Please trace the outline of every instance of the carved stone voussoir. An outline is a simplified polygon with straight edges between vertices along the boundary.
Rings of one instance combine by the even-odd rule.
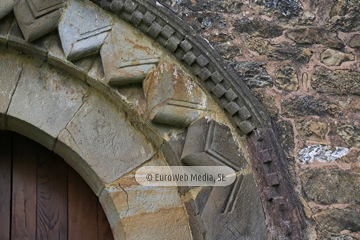
[[[142,82],[145,78],[151,69],[155,67],[159,60],[159,55],[157,51],[145,37],[146,36],[140,37],[130,28],[124,25],[116,24],[113,28],[106,40],[100,51],[104,68],[105,78],[108,84],[114,86],[122,85],[132,83]],[[137,38],[136,42],[132,41]]]
[[[13,8],[14,4],[14,0],[1,0],[0,3],[0,19],[7,15],[9,13],[10,13]]]
[[[59,33],[65,55],[67,59],[72,61],[97,53],[102,45],[112,26],[112,19],[104,10],[81,1],[71,0],[68,5],[63,17],[59,25]]]
[[[143,84],[145,95],[147,101],[148,115],[149,119],[154,122],[178,126],[187,126],[198,118],[203,110],[206,108],[206,96],[202,89],[179,67],[174,64],[167,62],[162,62],[146,79]]]
[[[19,25],[22,32],[27,42],[31,42],[45,35],[55,29],[61,16],[62,12],[62,7],[64,6],[65,0],[16,0],[14,7],[14,13]]]
[[[238,171],[245,168],[247,165],[245,158],[240,150],[233,137],[229,127],[212,120],[202,118],[189,126],[181,159],[185,164],[195,166],[228,166]]]

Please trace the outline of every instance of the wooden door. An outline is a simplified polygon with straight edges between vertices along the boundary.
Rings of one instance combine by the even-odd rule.
[[[62,159],[51,151],[28,139],[15,133],[0,131],[0,240],[16,239],[23,240],[93,240],[109,240],[113,239],[109,224],[97,197],[79,175]]]

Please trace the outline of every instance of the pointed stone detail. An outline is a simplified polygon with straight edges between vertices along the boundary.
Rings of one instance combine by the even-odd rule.
[[[151,69],[155,68],[159,60],[158,57],[159,56],[158,51],[160,50],[155,49],[147,39],[143,37],[139,37],[138,33],[131,29],[127,26],[118,24],[119,25],[114,26],[112,31],[106,39],[105,42],[100,51],[104,68],[105,75],[105,79],[109,85],[116,86],[132,83],[142,82],[145,78]],[[139,39],[135,42],[130,39]]]
[[[65,0],[16,0],[14,7],[14,13],[19,25],[22,32],[27,42],[31,42],[47,34],[56,28],[62,13],[62,7],[64,6]]]
[[[9,13],[11,12],[14,6],[14,0],[1,0],[0,3],[0,19],[4,17]]]
[[[59,24],[59,33],[62,45],[66,58],[71,61],[77,60],[84,57],[97,53],[100,49],[104,41],[112,27],[112,19],[105,11],[95,6],[88,6],[91,4],[80,1],[72,0],[68,4],[66,11]]]
[[[160,123],[182,127],[188,125],[197,119],[206,107],[206,96],[202,89],[179,67],[174,64],[167,62],[163,62],[159,64],[158,68],[149,74],[143,84],[148,110],[148,118],[155,123]]]
[[[237,171],[244,169],[247,165],[245,157],[240,150],[233,137],[230,128],[213,120],[210,120],[203,118],[189,126],[183,150],[181,159],[183,163],[193,166],[228,166]]]

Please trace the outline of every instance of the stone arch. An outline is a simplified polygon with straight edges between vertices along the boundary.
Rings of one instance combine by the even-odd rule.
[[[110,0],[96,1],[105,11],[86,1],[78,0],[53,0],[51,6],[42,1],[20,0],[15,2],[7,1],[0,13],[0,44],[12,50],[4,51],[6,68],[11,70],[8,78],[14,80],[0,82],[6,90],[0,116],[0,124],[5,128],[27,136],[53,150],[69,162],[72,167],[79,172],[101,199],[116,237],[121,238],[137,239],[143,234],[149,234],[155,238],[158,232],[134,223],[142,219],[129,216],[129,202],[125,208],[121,202],[130,198],[129,191],[133,185],[133,170],[147,162],[158,164],[181,164],[181,160],[191,165],[201,162],[196,156],[197,151],[206,153],[208,160],[233,167],[242,174],[238,184],[227,190],[231,200],[224,204],[232,210],[241,188],[248,180],[252,184],[252,175],[248,165],[250,163],[258,187],[267,224],[268,235],[261,229],[254,229],[254,224],[262,225],[265,221],[259,213],[252,220],[258,221],[234,234],[235,238],[266,236],[273,239],[303,239],[304,220],[302,212],[287,172],[285,162],[267,114],[242,81],[227,67],[222,63],[219,56],[203,38],[197,37],[194,31],[164,7],[155,1]],[[198,189],[196,193],[190,190],[184,198],[188,216],[175,190],[170,193],[170,205],[161,211],[149,203],[152,215],[143,209],[139,210],[143,219],[152,219],[158,213],[158,219],[167,220],[168,224],[156,223],[170,237],[178,236],[175,231],[182,230],[196,237],[204,232],[196,213],[192,216],[191,211],[203,211],[202,198],[217,197],[206,189]],[[210,151],[195,149],[189,135],[183,139],[181,134],[172,139],[166,126],[172,126],[175,130],[170,133],[179,133],[184,129],[220,139],[220,135],[237,146],[229,150],[230,155],[223,154],[214,141]],[[140,146],[135,155],[124,161],[109,160],[110,164],[97,162],[117,155],[115,143],[122,146],[133,142],[139,143],[130,146]],[[240,220],[240,216],[228,217],[232,212],[210,213],[204,214],[206,218],[213,218],[220,222]],[[238,159],[244,165],[231,163],[232,152],[237,152],[240,148],[244,155]],[[130,130],[131,138],[126,140],[115,134],[119,129]],[[57,78],[53,66],[66,71],[70,76]],[[174,221],[179,223],[173,233],[170,216],[177,216]],[[27,56],[18,61],[13,50],[23,53]],[[33,112],[24,111],[25,106],[34,106]],[[33,97],[34,103],[30,104],[23,99]],[[220,238],[218,231],[207,236]],[[54,104],[43,108],[38,108],[46,102]],[[229,233],[238,230],[228,224]],[[30,79],[37,79],[42,84],[36,85]],[[31,12],[32,19],[25,19],[26,14]],[[258,193],[250,192],[251,198],[256,198]],[[159,198],[150,198],[154,203],[159,202]],[[63,81],[74,77],[80,80]],[[87,16],[96,16],[96,22]],[[10,13],[13,8],[16,20]],[[62,112],[51,111],[55,107]],[[187,223],[191,221],[191,233]],[[93,126],[104,127],[102,131]],[[206,117],[216,119],[209,122]],[[124,23],[119,17],[132,25]],[[26,94],[33,88],[32,94]],[[52,32],[57,27],[58,33]],[[43,116],[49,117],[44,122]],[[218,105],[212,103],[214,98]]]

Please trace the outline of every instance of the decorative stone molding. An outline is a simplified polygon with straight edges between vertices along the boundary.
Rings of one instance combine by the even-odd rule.
[[[247,163],[244,156],[235,142],[231,133],[230,128],[225,125],[218,123],[213,120],[202,118],[189,126],[186,137],[181,159],[183,163],[193,166],[228,166],[233,168],[234,170],[239,171],[247,167]]]
[[[138,166],[158,151],[158,147],[163,145],[163,141],[148,123],[119,98],[116,87],[126,84],[142,82],[164,57],[163,51],[149,41],[135,29],[129,31],[130,27],[115,18],[113,28],[102,44],[111,22],[111,17],[94,30],[85,41],[81,38],[70,38],[65,40],[63,31],[61,41],[57,34],[46,34],[56,27],[61,13],[62,1],[22,0],[18,0],[14,10],[17,21],[10,14],[0,21],[0,45],[14,49],[34,57],[33,62],[38,67],[50,64],[61,68],[84,81],[81,85],[98,89],[90,92],[95,96],[105,93],[106,104],[99,107],[104,100],[100,97],[95,99],[92,105],[87,94],[80,93],[83,104],[79,100],[69,114],[60,119],[62,124],[52,125],[41,119],[32,118],[16,110],[22,108],[20,94],[27,86],[40,89],[39,85],[27,84],[21,75],[21,84],[13,86],[14,95],[7,102],[0,113],[0,124],[5,122],[5,128],[17,131],[42,143],[70,161],[72,166],[78,170],[97,194],[109,195],[104,186],[129,170]],[[303,217],[287,172],[284,159],[271,131],[269,117],[242,81],[238,79],[235,73],[221,62],[220,57],[205,40],[196,36],[193,30],[164,7],[154,1],[123,0],[94,0],[94,2],[111,11],[149,36],[168,50],[200,79],[200,83],[211,95],[227,115],[239,134],[245,135],[250,151],[254,176],[259,187],[266,216],[270,239],[303,239]],[[245,168],[245,161],[241,158],[238,163],[234,145],[229,144],[227,153],[218,147],[221,141],[229,142],[232,138],[228,127],[210,121],[206,123],[190,125],[182,158],[184,162],[191,165],[204,164],[222,164],[231,166],[238,170]],[[241,228],[234,219],[252,214],[234,213],[248,204],[242,194],[246,194],[250,188],[244,187],[242,182],[250,181],[253,175],[246,175],[248,180],[240,179],[225,193],[210,192],[207,196],[212,196],[201,209],[204,217],[208,218],[201,228],[209,232],[208,236],[217,237],[223,235],[229,237],[231,232]],[[189,112],[202,110],[202,94],[182,96],[175,92],[165,100],[151,96],[164,89],[175,89],[171,86],[164,86],[170,81],[160,82],[152,87],[146,78],[144,89],[149,104],[162,106],[162,108],[149,107],[151,120],[177,126],[187,126],[199,116],[187,120],[186,115],[195,116]],[[111,164],[96,161],[110,156],[118,146],[111,146],[111,127],[117,124],[125,125],[134,130],[129,134],[136,135],[140,131],[140,137],[135,137],[135,142],[149,147],[139,150],[141,161],[128,165],[114,164],[119,168],[126,167],[121,173],[111,171]],[[97,141],[91,138],[98,135],[94,133],[87,135],[83,131],[100,131],[104,118],[101,112],[103,107],[111,119],[109,134],[99,134],[100,141],[105,145],[96,146]],[[106,210],[108,216],[114,216],[111,222],[113,230],[120,239],[122,227],[133,226],[136,217],[121,222],[110,208]],[[55,115],[46,107],[41,110],[35,108],[43,104],[41,99],[28,96],[33,101],[30,105],[41,115]],[[192,126],[208,138],[193,145],[191,139],[202,135],[192,136]],[[270,129],[263,137],[254,137],[253,130]],[[219,232],[213,228],[215,222],[216,226],[231,227]],[[235,238],[248,235],[249,230],[231,236]],[[95,52],[100,48],[100,56],[87,56]],[[74,27],[73,31],[83,28],[82,23]],[[69,93],[62,89],[59,93],[67,97]],[[82,126],[82,119],[86,119],[89,126]],[[205,162],[198,158],[197,154],[203,154]],[[86,11],[101,11],[92,9],[90,3]],[[58,104],[55,99],[50,99],[49,104]],[[34,74],[33,78],[41,78],[41,74]],[[214,212],[214,207],[226,210]],[[261,211],[257,216],[263,221],[263,216]],[[61,80],[61,86],[70,87]],[[256,199],[256,192],[253,188],[252,195]],[[203,220],[196,215],[195,219],[199,220],[200,224]],[[150,228],[141,229],[144,234]],[[258,234],[262,240],[264,232]],[[219,199],[218,204],[210,203]],[[70,24],[63,19],[62,24]],[[173,111],[179,107],[182,111]],[[98,155],[104,150],[106,154]],[[29,19],[23,16],[33,16]],[[48,16],[49,22],[44,21]],[[230,197],[225,199],[223,194]],[[149,220],[153,219],[147,214]],[[33,41],[30,45],[27,41]]]
[[[56,28],[62,13],[62,8],[65,4],[65,0],[15,0],[14,11],[17,20],[19,24],[21,30],[27,42],[31,42],[49,33]]]
[[[221,58],[205,40],[197,36],[192,28],[175,15],[171,11],[155,1],[119,0],[91,0],[95,3],[107,10],[109,10],[121,18],[137,27],[138,29],[147,34],[157,42],[172,52],[180,61],[189,66],[193,73],[202,80],[201,84],[210,92],[219,105],[223,108],[228,115],[234,126],[236,126],[240,134],[244,135],[249,133],[257,127],[265,126],[269,126],[270,122],[269,118],[259,103],[252,95],[245,84],[239,80],[234,71],[221,62]],[[246,113],[244,116],[241,111],[235,111],[230,113],[226,111],[227,105],[233,109],[240,109]]]
[[[157,69],[149,74],[143,84],[144,91],[147,102],[148,112],[148,118],[155,123],[160,123],[183,127],[188,125],[197,119],[206,107],[206,96],[201,88],[197,86],[190,77],[182,70],[174,64],[165,61],[165,62],[160,63]]]
[[[71,61],[77,60],[84,57],[97,53],[102,45],[112,26],[112,18],[99,8],[91,7],[86,2],[71,0],[69,2],[65,12],[58,26],[59,34],[64,52],[67,59]]]
[[[100,52],[104,69],[106,82],[112,86],[124,85],[125,84],[142,82],[148,74],[150,70],[154,68],[159,60],[158,57],[158,51],[146,41],[134,42],[133,39],[136,39],[135,32],[131,32],[127,31],[118,25],[115,25],[106,40]]]

